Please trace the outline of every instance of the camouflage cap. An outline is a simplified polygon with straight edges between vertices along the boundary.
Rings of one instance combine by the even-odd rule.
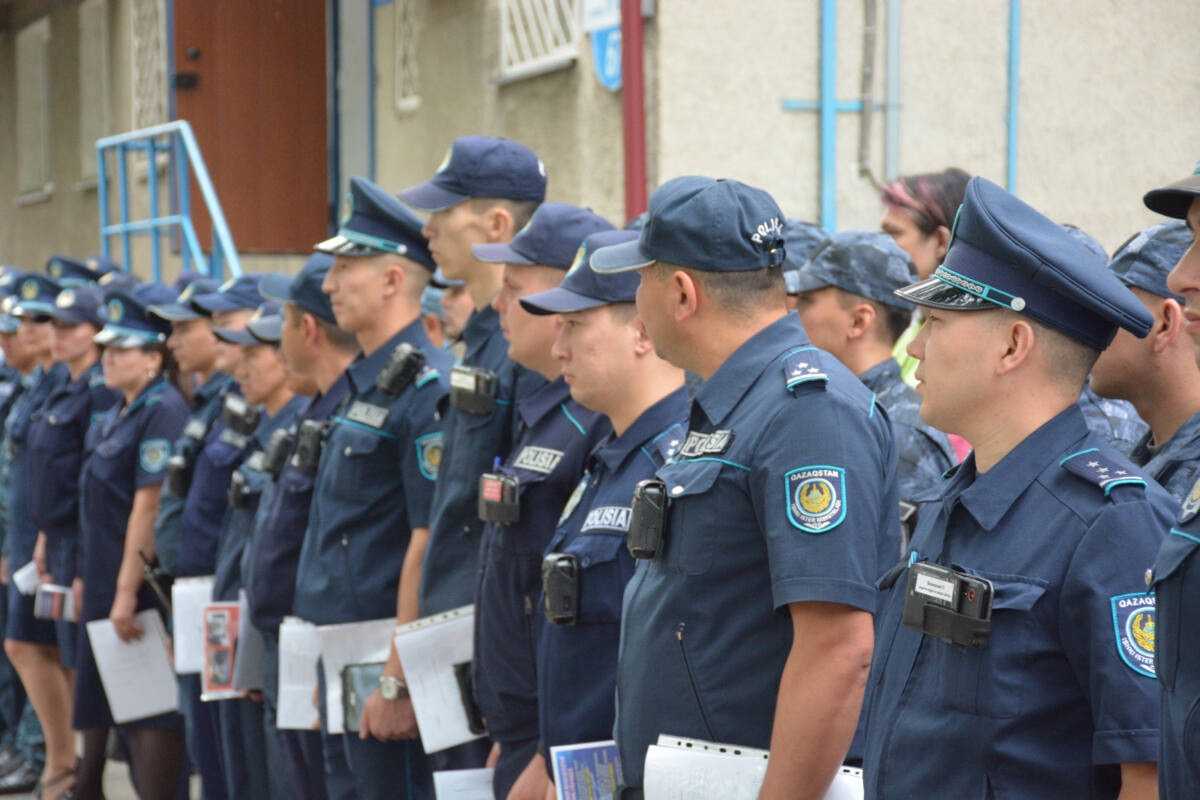
[[[912,303],[896,295],[894,291],[912,283],[916,279],[911,260],[906,252],[899,247],[890,236],[881,232],[857,231],[844,231],[832,235],[824,244],[814,251],[808,261],[801,266],[798,275],[798,292],[806,292],[830,286],[886,305],[907,310],[915,308]]]

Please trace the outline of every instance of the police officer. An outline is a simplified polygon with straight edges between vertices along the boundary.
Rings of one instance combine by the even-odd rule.
[[[321,732],[276,729],[275,716],[278,703],[278,631],[284,617],[292,614],[299,557],[309,519],[317,462],[312,431],[319,431],[350,391],[347,369],[360,349],[353,335],[337,327],[329,297],[320,289],[334,259],[323,253],[315,253],[296,277],[270,276],[261,283],[262,294],[283,304],[279,347],[289,373],[297,377],[300,390],[313,396],[296,419],[291,435],[285,439],[272,438],[264,455],[264,468],[277,476],[263,491],[255,527],[242,568],[251,620],[264,636],[264,724],[267,736],[276,738],[291,796],[311,800],[354,798],[353,778],[346,763],[341,735],[332,736],[323,756]],[[302,444],[300,430],[306,430]]]
[[[1159,791],[1163,800],[1180,800],[1200,795],[1200,718],[1195,711],[1200,704],[1200,650],[1194,646],[1194,633],[1200,612],[1200,483],[1196,481],[1187,493],[1177,525],[1172,527],[1154,563],[1150,578],[1157,600],[1155,664],[1161,691],[1161,750],[1159,756]],[[1185,221],[1192,235],[1190,246],[1168,277],[1168,289],[1183,297],[1186,331],[1200,350],[1200,250],[1196,244],[1196,231],[1200,229],[1200,163],[1192,176],[1145,194],[1145,206],[1161,214]]]
[[[883,603],[868,693],[864,766],[867,797],[982,796],[1109,798],[1152,796],[1155,778],[1157,694],[1154,678],[1154,609],[1142,577],[1170,522],[1174,504],[1166,493],[1088,428],[1074,400],[1099,352],[1109,345],[1118,327],[1145,337],[1153,320],[1142,304],[1105,267],[1105,260],[1051,221],[986,179],[974,178],[968,187],[946,259],[930,278],[901,290],[901,295],[925,308],[925,324],[909,350],[918,360],[922,419],[971,440],[974,454],[957,468],[936,499],[922,506],[908,556],[882,578]]]
[[[135,613],[154,605],[153,596],[143,582],[144,559],[153,559],[156,506],[174,439],[180,434],[188,414],[186,402],[165,377],[167,324],[147,313],[146,304],[133,294],[114,292],[106,302],[106,324],[95,340],[105,348],[102,359],[105,383],[120,395],[117,405],[97,419],[89,433],[88,454],[80,480],[80,541],[79,564],[80,622],[110,618],[120,639],[128,641],[142,635]],[[181,720],[173,713],[119,725],[129,752],[138,797],[166,800],[174,799],[186,761]],[[114,724],[88,638],[81,623],[74,707],[74,727],[82,732],[83,751],[76,779],[79,797],[100,797],[108,729]],[[150,302],[162,302],[162,295],[149,290],[136,293]]]
[[[102,327],[103,294],[94,282],[80,283],[59,293],[49,315],[53,321],[52,358],[66,366],[70,379],[50,393],[41,411],[34,415],[28,435],[30,479],[27,486],[31,516],[39,533],[33,555],[43,581],[70,588],[75,578],[79,528],[78,482],[85,454],[85,438],[93,419],[112,406],[118,398],[105,384],[99,363],[99,350],[93,339]],[[57,652],[51,647],[28,647],[27,657],[34,667],[26,687],[41,719],[47,744],[47,762],[42,779],[43,792],[52,798],[69,787],[75,764],[75,739],[71,726],[72,675],[75,667],[78,626],[69,620],[55,620]]]
[[[1091,386],[1102,396],[1132,402],[1140,417],[1149,421],[1151,429],[1130,452],[1130,459],[1181,502],[1200,475],[1200,373],[1181,304],[1182,298],[1167,289],[1167,275],[1191,244],[1191,233],[1183,222],[1169,222],[1138,233],[1118,250],[1109,265],[1116,275],[1142,302],[1155,319],[1150,334],[1142,340],[1120,330],[1109,347],[1099,357],[1092,373]]]
[[[910,258],[888,235],[880,233],[848,231],[834,234],[827,244],[817,250],[798,272],[799,315],[812,342],[844,362],[875,395],[876,402],[885,409],[892,424],[897,450],[901,500],[909,501],[940,480],[943,474],[956,460],[945,434],[923,423],[919,415],[920,398],[901,378],[899,365],[892,356],[893,344],[911,323],[913,305],[893,293],[913,280]]]
[[[688,435],[633,508],[634,519],[644,514],[642,559],[626,591],[619,660],[616,735],[628,797],[639,797],[647,748],[663,733],[770,749],[772,753],[761,798],[821,797],[842,762],[855,728],[872,642],[873,583],[882,558],[894,558],[898,539],[896,456],[887,414],[875,406],[870,391],[834,358],[810,344],[798,317],[786,312],[781,267],[784,261],[783,214],[769,194],[736,181],[682,176],[659,187],[650,199],[649,219],[638,241],[597,250],[589,264],[599,272],[640,269],[637,309],[659,356],[705,379],[690,408]]]
[[[103,277],[120,269],[118,265],[106,258],[95,256],[82,261],[62,255],[54,255],[47,261],[47,274],[64,289],[98,284]]]
[[[433,488],[441,458],[442,436],[434,417],[436,403],[443,395],[450,358],[426,338],[419,316],[419,297],[435,267],[416,217],[387,192],[362,177],[351,180],[351,214],[335,236],[315,246],[335,258],[321,288],[329,295],[338,326],[354,334],[363,352],[347,371],[351,391],[336,411],[324,436],[310,517],[301,552],[296,585],[295,613],[318,626],[394,617],[409,540],[426,534]],[[418,742],[392,740],[398,735],[415,740],[415,723],[394,647],[377,689],[365,703],[358,735],[341,737],[359,798],[429,797],[433,791]],[[409,600],[400,595],[400,602],[415,605],[415,591]]]
[[[478,516],[478,476],[507,455],[511,446],[514,402],[543,380],[510,361],[498,317],[491,304],[500,289],[502,268],[476,260],[471,251],[472,244],[508,242],[522,228],[545,197],[547,177],[543,163],[530,149],[514,141],[470,135],[453,141],[445,160],[430,180],[401,192],[401,199],[411,206],[431,212],[423,230],[440,273],[450,280],[464,280],[474,308],[462,333],[463,355],[453,374],[449,406],[441,411],[444,440],[442,479],[437,482],[431,513],[428,548],[409,547],[419,566],[419,614],[428,615],[470,604],[474,598],[482,523]],[[473,742],[430,757],[437,769],[481,767],[487,754],[487,742]]]
[[[799,271],[813,253],[827,241],[828,236],[823,229],[812,223],[793,219],[787,221],[784,226],[786,257],[783,269],[788,310],[797,310],[799,291]]]
[[[272,435],[291,426],[306,398],[295,395],[278,348],[281,326],[280,305],[272,301],[262,304],[243,329],[215,329],[218,340],[240,347],[241,355],[232,371],[241,391],[241,403],[228,400],[225,413],[227,429],[251,440],[250,453],[233,473],[228,486],[228,510],[223,522],[218,545],[213,593],[213,601],[238,602],[243,586],[241,567],[264,487],[271,477],[264,463],[266,448]],[[266,737],[264,726],[264,705],[257,691],[254,697],[222,700],[216,703],[221,732],[222,761],[229,797],[262,800],[271,797],[285,798],[293,796],[267,766],[280,762],[275,736]]]
[[[168,480],[170,493],[184,498],[179,518],[178,546],[173,572],[178,577],[213,575],[221,523],[228,506],[228,484],[233,471],[249,453],[250,439],[232,429],[222,417],[224,406],[239,393],[234,381],[224,387],[220,408],[194,445],[187,441],[191,435],[199,433],[202,426],[189,423],[174,455],[189,463],[171,462]],[[200,775],[206,798],[225,798],[225,767],[221,758],[219,725],[215,705],[200,701],[201,683],[199,674],[179,675],[181,711],[187,724],[187,739],[191,758]],[[244,275],[223,283],[217,291],[191,294],[190,304],[193,310],[208,319],[211,328],[242,329],[263,300],[257,288],[259,275]],[[239,348],[216,340],[211,370],[228,376],[240,357]],[[161,308],[157,310],[164,318],[168,312]],[[187,453],[193,447],[195,456],[188,458]],[[186,344],[181,344],[180,352],[187,350]]]
[[[16,402],[6,421],[5,436],[9,464],[8,509],[8,528],[4,548],[10,570],[15,571],[31,562],[38,531],[31,515],[29,484],[32,478],[33,463],[28,447],[30,429],[49,396],[67,380],[67,368],[53,359],[51,313],[60,286],[43,275],[28,275],[20,281],[17,302],[12,312],[21,320],[22,332],[39,352],[39,365],[28,377],[27,389]],[[30,700],[45,728],[54,725],[45,721],[47,711],[61,695],[43,668],[57,669],[56,636],[54,622],[34,618],[33,595],[21,592],[10,582],[5,651],[20,676]],[[62,754],[64,745],[59,741],[50,743]],[[56,761],[56,766],[60,772],[63,766]]]
[[[633,305],[638,282],[635,272],[600,275],[586,265],[596,248],[637,239],[636,231],[612,231],[593,234],[586,241],[560,287],[522,298],[520,305],[532,314],[561,314],[561,324],[551,353],[559,362],[574,401],[605,416],[613,429],[587,457],[584,474],[569,498],[549,544],[542,571],[545,624],[538,643],[537,666],[540,747],[545,753],[555,746],[608,739],[612,732],[620,614],[623,592],[635,563],[626,546],[632,497],[638,482],[652,477],[685,439],[688,399],[682,370],[658,358]]]
[[[485,521],[480,553],[473,670],[475,694],[489,733],[499,749],[493,785],[497,798],[542,798],[549,780],[546,762],[538,750],[538,716],[535,656],[542,618],[537,609],[541,560],[563,506],[582,474],[585,457],[610,430],[606,420],[570,399],[570,390],[551,351],[557,324],[555,317],[531,314],[517,302],[523,297],[558,286],[587,235],[612,229],[612,225],[588,210],[561,203],[544,203],[511,243],[473,245],[472,254],[482,262],[504,264],[503,286],[493,303],[509,346],[508,357],[544,380],[541,386],[516,400],[513,448],[502,466],[480,476],[479,517]]]

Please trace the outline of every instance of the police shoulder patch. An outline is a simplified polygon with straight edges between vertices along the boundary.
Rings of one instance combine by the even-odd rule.
[[[829,377],[823,365],[820,351],[814,347],[803,347],[786,354],[783,360],[783,367],[786,389],[790,392],[794,392],[798,387],[808,384],[815,384],[823,386],[827,383]]]
[[[1198,478],[1183,501],[1180,512],[1179,524],[1186,523],[1195,518],[1200,509],[1200,478]]]
[[[1110,601],[1116,648],[1123,662],[1135,672],[1146,677],[1155,678],[1156,606],[1156,596],[1148,591],[1112,596]]]
[[[420,388],[432,382],[437,381],[440,376],[438,369],[426,367],[418,377],[415,382],[415,387]]]
[[[151,438],[142,442],[139,451],[139,464],[141,469],[147,473],[156,474],[164,470],[171,451],[171,445],[168,439],[162,438]]]
[[[1118,486],[1131,485],[1145,487],[1147,481],[1127,466],[1094,447],[1068,455],[1059,462],[1068,472],[1102,489],[1106,497]]]
[[[422,435],[416,438],[415,443],[418,468],[422,476],[429,480],[436,480],[442,458],[444,434],[440,431]]]
[[[835,528],[845,520],[846,510],[845,472],[843,468],[826,465],[809,465],[790,470],[785,475],[785,501],[788,520],[796,528],[809,534],[823,534]]]

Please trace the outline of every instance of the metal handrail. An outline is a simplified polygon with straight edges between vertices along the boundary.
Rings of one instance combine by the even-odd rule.
[[[216,193],[190,124],[183,119],[167,123],[98,139],[96,143],[101,250],[105,257],[110,257],[110,240],[114,235],[122,238],[123,262],[129,269],[132,253],[132,234],[149,234],[152,238],[152,267],[154,280],[161,280],[161,238],[164,228],[178,226],[184,238],[181,254],[184,269],[206,261],[191,219],[189,185],[189,165],[199,188],[212,223],[214,247],[207,261],[210,277],[221,277],[224,264],[235,277],[242,274],[239,257]],[[129,211],[128,153],[144,150],[147,158],[150,217],[131,221]],[[173,166],[169,173],[173,214],[160,215],[158,153],[169,153]],[[111,150],[117,153],[118,188],[120,222],[110,222],[109,181],[106,153]]]

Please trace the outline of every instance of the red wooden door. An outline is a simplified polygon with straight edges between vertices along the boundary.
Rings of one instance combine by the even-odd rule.
[[[174,0],[175,95],[177,116],[191,123],[238,250],[245,253],[307,252],[325,236],[329,224],[326,63],[326,2],[317,0]],[[211,248],[211,223],[193,182],[192,212],[203,247]]]

